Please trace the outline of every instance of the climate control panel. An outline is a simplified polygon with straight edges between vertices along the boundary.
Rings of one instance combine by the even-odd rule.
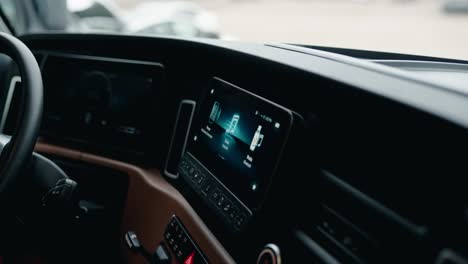
[[[180,174],[192,188],[205,202],[227,225],[232,231],[237,231],[243,228],[248,222],[252,215],[251,211],[236,197],[213,175],[194,157],[188,152],[187,152],[180,163],[179,168]]]

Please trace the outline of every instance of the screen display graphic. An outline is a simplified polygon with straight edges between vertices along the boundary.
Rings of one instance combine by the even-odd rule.
[[[255,208],[265,190],[274,171],[291,126],[292,116],[290,111],[218,79],[214,79],[200,107],[198,116],[199,124],[192,135],[192,141],[187,150],[195,157],[236,195],[243,202],[250,208]]]

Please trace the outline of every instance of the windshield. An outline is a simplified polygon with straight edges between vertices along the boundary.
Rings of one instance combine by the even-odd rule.
[[[0,0],[2,10],[19,35],[33,32],[56,31],[79,32],[107,32],[121,34],[150,35],[167,35],[181,37],[197,37],[267,43],[273,42],[372,50],[444,57],[468,60],[468,0],[193,0],[189,1],[167,0],[16,0]]]

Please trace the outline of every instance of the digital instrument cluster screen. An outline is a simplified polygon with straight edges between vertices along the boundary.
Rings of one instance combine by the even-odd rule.
[[[243,202],[250,208],[255,208],[258,204],[268,185],[270,179],[274,172],[292,123],[292,115],[290,111],[284,108],[214,77],[199,108],[198,119],[198,124],[195,124],[188,151]]]
[[[80,56],[48,55],[43,71],[44,81],[44,117],[41,135],[52,137],[58,136],[79,142],[86,142],[94,145],[111,146],[115,149],[136,152],[143,152],[152,136],[148,120],[148,116],[155,114],[156,110],[152,107],[157,99],[157,94],[162,85],[163,70],[162,65],[140,62]]]

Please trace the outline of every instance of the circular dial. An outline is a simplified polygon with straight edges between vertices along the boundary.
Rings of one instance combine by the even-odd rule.
[[[257,259],[257,264],[281,264],[281,257],[279,247],[274,244],[267,244],[264,248],[260,253]]]

